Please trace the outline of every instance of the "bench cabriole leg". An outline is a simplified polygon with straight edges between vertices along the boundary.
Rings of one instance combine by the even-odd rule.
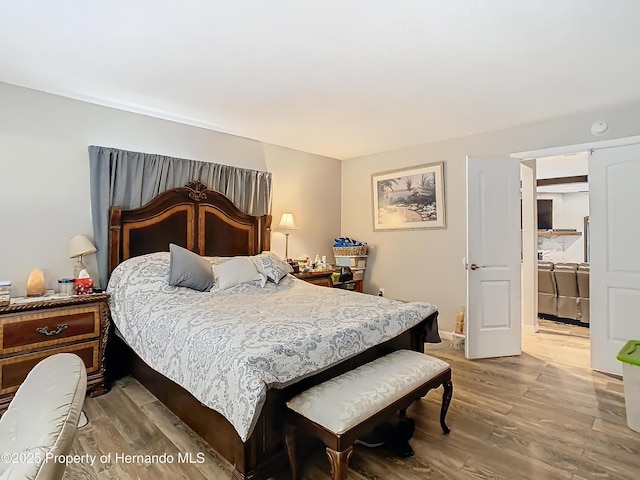
[[[443,393],[443,398],[440,417],[440,423],[443,430],[446,435],[450,432],[450,428],[446,425],[445,420],[446,415],[451,401],[453,392],[453,387],[452,382],[453,381],[449,380],[443,383],[444,392]]]
[[[353,446],[349,446],[348,448],[342,451],[336,451],[327,447],[326,451],[330,461],[331,467],[331,480],[346,480],[347,478],[348,466],[349,460],[353,450]]]
[[[297,464],[296,460],[295,437],[295,432],[296,428],[289,424],[285,424],[284,430],[285,434],[284,439],[285,447],[287,454],[289,462],[292,480],[297,480]]]

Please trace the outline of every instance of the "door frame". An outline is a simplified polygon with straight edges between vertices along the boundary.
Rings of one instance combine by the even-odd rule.
[[[613,139],[603,140],[571,145],[519,152],[512,153],[509,157],[519,160],[521,163],[528,160],[534,160],[538,158],[568,154],[572,154],[599,149],[612,148],[631,145],[640,143],[640,135],[632,136]],[[534,288],[523,289],[522,294],[522,304],[525,305],[537,304],[537,295],[538,291],[536,280]],[[527,237],[524,236],[526,232],[523,232],[523,243],[530,242],[538,240],[530,237],[535,237],[536,232],[530,231]],[[590,323],[602,321],[603,319],[591,318]]]
[[[510,157],[515,159],[524,160],[532,160],[541,157],[558,156],[558,155],[579,153],[593,149],[598,149],[625,146],[640,143],[640,135],[632,136],[614,139],[595,141],[586,143],[563,146],[512,153]]]
[[[537,209],[536,160],[523,160],[520,162],[521,174],[522,209],[522,242],[521,293],[522,297],[521,306],[522,330],[527,332],[534,333],[538,332],[539,328],[537,312],[538,308],[537,255],[538,251],[537,238]]]

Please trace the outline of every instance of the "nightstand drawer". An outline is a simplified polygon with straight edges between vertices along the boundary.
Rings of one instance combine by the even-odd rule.
[[[0,321],[0,355],[22,351],[91,339],[97,339],[100,331],[100,307],[96,305],[82,305],[78,306],[51,309],[3,316]]]
[[[302,272],[292,274],[297,278],[303,280],[308,283],[314,284],[320,286],[331,287],[333,286],[332,277],[333,271],[326,270],[324,271],[311,271],[306,273]]]
[[[81,344],[55,348],[30,354],[11,357],[0,360],[0,395],[15,392],[24,380],[31,369],[39,362],[45,358],[58,353],[73,353],[79,356],[83,360],[88,374],[95,372],[99,369],[99,341],[94,341]]]
[[[318,278],[311,278],[305,279],[306,282],[320,286],[331,287],[333,286],[332,281],[330,277],[320,277]]]

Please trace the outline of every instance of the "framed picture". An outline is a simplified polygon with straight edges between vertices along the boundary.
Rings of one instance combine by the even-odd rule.
[[[438,228],[445,228],[444,162],[438,162],[397,170],[371,174],[373,205],[373,224],[374,230],[396,230]]]

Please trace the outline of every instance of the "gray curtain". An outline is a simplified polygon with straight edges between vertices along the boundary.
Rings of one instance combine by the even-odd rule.
[[[95,245],[97,249],[97,257],[100,285],[105,289],[108,279],[108,211],[110,206],[120,206],[126,209],[139,207],[147,203],[161,192],[174,188],[184,186],[190,181],[199,180],[209,188],[224,194],[243,212],[253,215],[263,215],[271,212],[271,173],[206,162],[175,158],[161,155],[127,151],[107,147],[89,146],[91,204]]]

